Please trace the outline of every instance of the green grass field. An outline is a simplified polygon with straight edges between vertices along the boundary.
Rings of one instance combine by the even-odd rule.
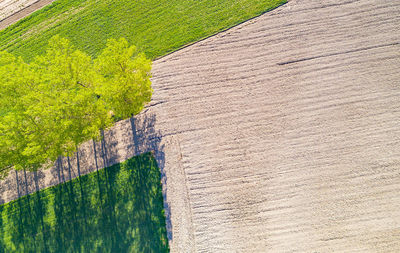
[[[123,163],[92,173],[62,184],[49,188],[0,206],[0,252],[168,252],[168,244],[160,179],[160,172],[152,155],[148,153],[133,158]]]
[[[222,0],[204,0],[200,1],[192,0],[115,0],[59,0],[0,32],[0,50],[7,50],[28,60],[43,52],[49,38],[56,34],[58,34],[71,40],[76,47],[89,53],[94,56],[104,47],[107,39],[124,37],[131,43],[137,46],[141,52],[145,52],[147,56],[153,59],[173,51],[185,45],[216,33],[274,8],[286,2],[286,0],[238,0],[234,1]]]

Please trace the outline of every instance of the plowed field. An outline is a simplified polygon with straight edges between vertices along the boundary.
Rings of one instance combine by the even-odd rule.
[[[49,4],[56,0],[2,0],[0,3],[0,30],[5,28],[37,10]]]
[[[171,252],[400,252],[400,244],[400,2],[384,0],[336,1],[300,1],[291,1],[286,5],[217,35],[155,61],[153,72],[154,97],[151,106],[134,121],[120,122],[116,128],[106,134],[106,143],[113,143],[109,150],[114,150],[115,162],[147,150],[154,150],[162,172]]]
[[[186,214],[176,203],[185,203],[177,197],[166,198],[171,207],[172,226],[175,236],[172,249],[187,253],[189,248],[197,252],[400,252],[400,21],[400,1],[336,1],[291,1],[286,5],[251,21],[157,61],[154,66],[154,101],[163,102],[154,108],[163,135],[175,139],[181,153],[179,163],[173,163],[165,167],[166,172],[182,168],[186,177],[188,197]],[[180,195],[186,187],[176,187],[175,197]],[[175,184],[172,174],[167,180],[166,188],[171,187],[168,180]]]

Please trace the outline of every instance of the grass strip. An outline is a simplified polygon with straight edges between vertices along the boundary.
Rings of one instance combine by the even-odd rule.
[[[49,39],[54,35],[58,34],[71,40],[76,47],[94,56],[104,47],[108,38],[115,38],[124,37],[132,44],[136,45],[141,52],[145,52],[147,56],[153,59],[174,51],[185,45],[199,40],[277,7],[287,0],[237,0],[233,1],[225,0],[125,0],[59,0],[38,11],[5,29],[0,32],[0,50],[6,50],[22,57],[26,60],[30,60],[36,55],[43,53]]]
[[[0,252],[168,252],[168,244],[160,179],[160,172],[152,155],[148,153],[130,159],[122,163],[83,176],[20,198],[0,206]]]

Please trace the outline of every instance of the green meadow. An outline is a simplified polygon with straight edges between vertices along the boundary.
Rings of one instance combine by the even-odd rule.
[[[152,155],[148,153],[130,159],[122,163],[82,176],[71,181],[48,188],[0,206],[0,252],[163,252],[168,252],[168,244],[159,169]]]
[[[105,47],[106,39],[124,37],[132,44],[136,45],[141,52],[145,52],[147,56],[152,59],[159,57],[178,49],[186,44],[194,42],[270,10],[286,2],[286,0],[204,0],[200,1],[190,0],[100,0],[59,0],[0,32],[0,50],[6,50],[22,57],[27,60],[32,59],[35,55],[43,53],[49,39],[57,34],[67,38],[78,48],[94,56]]]

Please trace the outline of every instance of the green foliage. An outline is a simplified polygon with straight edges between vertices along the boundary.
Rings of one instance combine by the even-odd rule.
[[[137,46],[140,52],[145,52],[147,56],[152,59],[173,51],[187,44],[211,35],[276,7],[286,2],[288,0],[204,0],[200,1],[192,0],[104,0],[100,1],[92,0],[59,0],[41,10],[0,32],[0,50],[7,50],[28,60],[33,59],[35,55],[43,52],[46,44],[51,37],[58,34],[69,39],[77,48],[95,56],[103,49],[108,38],[127,38],[128,42]]]
[[[44,55],[36,57],[30,64],[24,62],[21,57],[17,58],[6,52],[0,53],[0,75],[2,79],[0,86],[2,92],[0,96],[0,111],[4,113],[0,118],[0,155],[2,159],[0,163],[0,171],[5,172],[13,166],[17,169],[35,170],[47,164],[51,164],[60,156],[68,156],[76,151],[76,147],[85,141],[99,138],[99,130],[109,128],[116,119],[124,119],[140,112],[145,104],[150,101],[152,92],[150,80],[151,61],[147,59],[141,54],[137,54],[134,45],[130,47],[125,39],[115,40],[110,40],[98,58],[94,60],[86,54],[74,48],[67,39],[56,36],[49,41],[49,45]]]
[[[142,110],[145,103],[150,102],[152,92],[150,79],[151,63],[143,54],[139,54],[134,57],[136,53],[136,47],[132,46],[129,47],[128,42],[124,39],[117,40],[109,40],[107,48],[103,51],[95,61],[95,67],[97,72],[101,74],[103,83],[98,90],[98,93],[112,109],[117,118],[127,118],[138,113]]]
[[[35,193],[6,204],[0,206],[0,252],[168,252],[168,244],[160,180],[160,172],[153,157],[149,153],[133,158],[123,163],[81,177]]]

